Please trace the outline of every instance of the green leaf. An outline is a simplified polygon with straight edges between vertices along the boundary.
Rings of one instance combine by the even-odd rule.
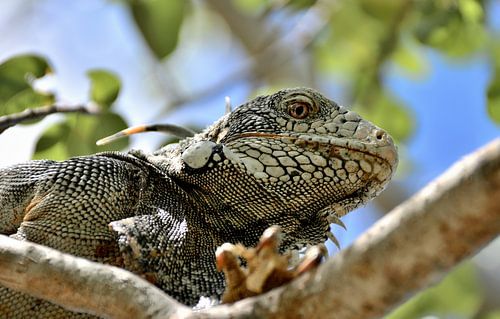
[[[66,122],[61,122],[63,123],[58,123],[51,126],[44,132],[37,142],[35,148],[35,152],[32,159],[45,159],[49,158],[55,160],[63,160],[69,157],[67,150],[65,146],[66,140],[71,128],[69,126]]]
[[[95,102],[99,105],[107,110],[109,109],[116,99],[119,93],[121,84],[119,78],[115,74],[105,70],[95,69],[87,72],[87,74],[91,80],[91,88],[90,92],[91,100]]]
[[[9,103],[9,112],[18,112],[33,106],[42,106],[38,102],[44,99],[45,94],[39,93],[35,93],[31,85],[34,80],[42,77],[51,72],[51,68],[47,61],[41,57],[33,55],[22,55],[9,59],[0,65],[0,115],[7,114],[5,103]],[[22,96],[22,100],[17,100],[16,96]],[[49,101],[52,95],[46,95]],[[23,98],[26,101],[22,102]],[[22,105],[21,102],[26,104]]]
[[[124,119],[120,115],[113,113],[107,113],[99,116],[97,124],[95,129],[92,133],[90,137],[92,140],[92,145],[95,146],[95,151],[98,152],[106,151],[121,150],[129,146],[129,139],[128,137],[117,140],[112,143],[103,146],[99,146],[95,145],[96,141],[104,137],[109,136],[115,133],[128,127],[128,126]]]
[[[332,18],[330,20],[329,27],[324,30],[320,41],[315,42],[315,56],[313,60],[316,65],[315,68],[330,78],[333,74],[341,73],[342,80],[347,80],[358,73],[361,66],[367,66],[373,64],[374,58],[377,54],[380,48],[380,41],[387,33],[387,26],[385,21],[378,20],[363,10],[357,1],[347,1],[343,2],[340,10],[334,10]]]
[[[417,5],[421,7],[421,15],[414,30],[415,37],[422,43],[437,49],[452,57],[464,57],[470,55],[483,46],[487,38],[487,32],[483,25],[483,14],[482,7],[473,0],[460,0],[458,7],[454,1],[427,1],[417,2]]]
[[[52,147],[56,144],[64,140],[67,136],[70,130],[70,128],[66,122],[61,122],[63,123],[58,123],[51,126],[47,129],[44,132],[37,142],[36,144],[35,151],[36,153],[47,150]]]
[[[285,2],[288,8],[290,8],[296,10],[301,10],[306,9],[310,7],[315,4],[316,1],[314,0],[291,0],[286,2]]]
[[[189,1],[176,0],[172,1],[158,0],[130,0],[129,4],[135,21],[145,40],[157,58],[161,59],[165,57],[173,51],[177,45],[179,32],[183,21],[185,10]]]
[[[234,2],[233,0],[233,5],[238,9],[244,12],[246,12],[256,14],[260,13],[265,7],[267,3],[260,0],[235,0]]]
[[[0,105],[0,116],[20,112],[28,108],[34,107],[38,107],[53,104],[55,101],[55,96],[52,94],[44,94],[36,92],[31,88],[27,88],[21,91],[20,91],[7,100],[4,104]],[[24,121],[23,124],[27,124],[29,122]]]
[[[482,319],[500,319],[500,309],[496,310],[494,310],[491,312],[483,316]]]
[[[475,0],[459,0],[458,3],[458,7],[461,14],[464,20],[468,23],[480,23],[484,16],[483,9],[479,3]]]
[[[411,74],[416,75],[420,75],[426,72],[428,68],[425,58],[415,49],[413,50],[408,47],[404,45],[399,45],[396,49],[392,57],[395,63],[400,67]]]
[[[74,156],[90,154],[105,151],[112,151],[124,149],[129,145],[129,138],[124,138],[110,144],[102,146],[96,146],[96,141],[102,138],[113,134],[129,126],[120,115],[113,113],[105,113],[97,116],[88,116],[76,115],[72,116],[68,119],[70,124],[73,128],[68,137],[67,147],[69,156]]]
[[[70,156],[68,155],[66,145],[64,141],[60,141],[49,148],[48,149],[36,152],[32,157],[32,159],[39,160],[41,159],[62,160],[68,159]]]
[[[451,273],[438,285],[419,294],[397,309],[387,317],[387,319],[412,318],[421,318],[431,314],[436,317],[440,318],[449,317],[472,318],[480,305],[482,299],[479,286],[477,282],[472,264],[468,263],[460,266]]]
[[[500,124],[500,67],[495,69],[496,71],[491,81],[488,86],[487,93],[487,105],[488,113],[491,119],[498,124]]]
[[[404,1],[382,0],[362,0],[357,2],[359,2],[362,9],[368,14],[379,20],[384,21],[392,21],[399,12],[401,7],[401,6],[405,5]]]
[[[102,137],[110,135],[127,127],[127,124],[120,115],[113,113],[104,113],[99,115],[93,116],[77,114],[71,114],[67,116],[65,121],[54,125],[48,128],[37,142],[34,157],[36,159],[50,159],[61,160],[76,156],[87,155],[105,151],[121,150],[127,147],[129,143],[129,138],[124,138],[103,147],[95,145],[95,142]]]

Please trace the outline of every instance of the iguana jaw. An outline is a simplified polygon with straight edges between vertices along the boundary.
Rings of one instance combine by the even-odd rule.
[[[398,162],[398,156],[396,147],[391,140],[380,141],[379,146],[375,143],[364,142],[356,139],[350,139],[328,136],[300,134],[295,133],[279,134],[256,132],[251,132],[247,133],[242,133],[233,137],[225,142],[227,144],[239,139],[247,139],[251,138],[262,139],[273,139],[282,141],[288,144],[294,144],[309,150],[326,150],[330,149],[330,155],[338,154],[343,150],[349,150],[376,157],[384,161],[388,164],[392,172],[396,169]],[[385,135],[381,138],[389,139],[388,135],[384,132]]]
[[[326,164],[337,170],[336,164],[335,161],[357,161],[361,168],[366,173],[370,173],[374,172],[377,182],[383,186],[388,182],[397,168],[398,160],[397,149],[392,140],[387,134],[378,128],[374,127],[376,131],[373,135],[378,135],[377,139],[367,139],[365,140],[341,138],[333,136],[324,136],[315,134],[277,133],[254,132],[242,133],[232,137],[225,142],[226,146],[237,152],[242,149],[242,145],[248,146],[254,144],[257,151],[259,150],[259,144],[263,144],[267,140],[275,141],[282,144],[284,148],[288,147],[294,150],[314,152],[321,156],[330,163]],[[373,179],[374,176],[365,175],[359,177]]]
[[[260,151],[274,143],[280,143],[282,149],[291,149],[302,154],[306,154],[311,158],[313,154],[324,159],[318,171],[326,177],[329,170],[331,178],[327,184],[323,180],[318,182],[297,180],[295,186],[280,185],[280,181],[274,182],[269,178],[261,179],[261,183],[267,190],[280,194],[279,198],[282,198],[290,204],[298,211],[304,211],[309,210],[310,218],[317,218],[334,222],[349,212],[364,204],[377,195],[384,189],[396,169],[398,160],[396,148],[387,134],[376,131],[373,135],[378,134],[378,138],[365,138],[365,141],[312,134],[303,134],[289,133],[285,134],[275,133],[253,132],[239,134],[224,142],[226,146],[240,156],[241,161],[245,164],[248,174],[261,177],[261,172],[252,171],[252,163],[257,160],[267,160],[260,157],[252,158],[248,155],[254,155],[245,148],[249,147],[256,152]],[[304,182],[304,186],[310,183],[311,187],[318,187],[318,183],[324,183],[323,194],[331,194],[328,201],[321,201],[324,206],[319,206],[320,202],[314,199],[317,194],[308,194],[307,187],[298,193],[289,193],[289,189],[301,189],[298,184]],[[357,167],[357,171],[349,170],[348,166]],[[351,188],[338,186],[352,184]],[[277,161],[280,161],[279,157],[271,153]],[[330,229],[326,229],[324,234],[328,235]],[[371,125],[374,131],[379,129]],[[309,201],[304,207],[303,201]],[[302,170],[300,164],[296,168]],[[315,211],[309,209],[316,206]],[[292,185],[290,179],[287,185]],[[353,177],[353,172],[358,174]]]

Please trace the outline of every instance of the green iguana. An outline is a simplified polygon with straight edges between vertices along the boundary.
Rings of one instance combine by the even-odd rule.
[[[215,248],[226,242],[255,246],[264,230],[272,225],[279,225],[282,231],[281,251],[295,250],[324,242],[330,235],[330,224],[345,214],[376,196],[383,190],[396,169],[398,158],[394,143],[387,133],[312,89],[296,88],[283,90],[271,95],[257,97],[228,114],[200,133],[166,146],[151,154],[135,151],[125,153],[111,152],[73,158],[60,162],[47,160],[33,161],[0,169],[0,233],[52,247],[64,252],[124,268],[145,278],[182,303],[193,306],[202,297],[220,298],[224,290],[224,275],[216,269]],[[85,314],[70,313],[58,306],[0,286],[0,318],[70,318],[91,317]]]

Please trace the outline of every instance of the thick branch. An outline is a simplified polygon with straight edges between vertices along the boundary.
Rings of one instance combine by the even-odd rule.
[[[53,302],[73,311],[84,312],[110,318],[171,318],[182,317],[184,312],[190,313],[189,309],[170,298],[159,289],[129,272],[119,268],[100,264],[66,254],[50,248],[26,242],[19,241],[0,234],[0,283],[4,286],[36,296]]]
[[[500,146],[499,138],[476,153],[463,159],[413,197],[396,208],[365,233],[351,246],[332,258],[314,273],[309,273],[288,285],[261,296],[241,301],[233,305],[216,307],[205,312],[206,318],[228,317],[277,318],[375,318],[383,315],[417,291],[435,282],[454,266],[467,257],[471,256],[500,233]]]
[[[372,318],[381,316],[416,291],[434,282],[462,260],[476,252],[500,233],[500,138],[458,163],[412,198],[396,208],[357,240],[354,244],[329,260],[316,271],[308,273],[289,284],[258,297],[246,299],[232,305],[218,306],[203,312],[193,313],[144,281],[123,270],[94,263],[33,244],[13,240],[4,236],[0,238],[0,284],[47,299],[74,310],[121,318],[288,318],[299,317]],[[102,292],[96,295],[95,290]]]

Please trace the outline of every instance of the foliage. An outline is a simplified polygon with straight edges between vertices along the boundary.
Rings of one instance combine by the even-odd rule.
[[[54,96],[49,93],[36,92],[32,86],[34,81],[44,76],[52,71],[50,65],[44,58],[33,55],[22,55],[11,58],[0,65],[0,116],[23,111],[25,108],[50,104],[54,102]]]
[[[47,158],[60,159],[65,159],[72,156],[84,155],[104,151],[124,149],[128,144],[128,139],[122,139],[113,144],[102,147],[98,147],[95,143],[100,138],[111,135],[127,127],[127,124],[120,115],[111,111],[111,107],[118,96],[120,89],[120,82],[116,75],[103,70],[91,70],[87,73],[91,81],[90,100],[100,106],[100,113],[92,116],[87,115],[75,114],[67,116],[64,120],[49,127],[40,138],[36,145],[34,159],[41,159]]]
[[[183,21],[185,10],[189,2],[185,1],[173,1],[151,0],[130,0],[128,4],[132,13],[135,23],[140,30],[151,51],[155,54],[158,59],[164,58],[174,50],[177,44],[179,32]]]
[[[424,292],[417,295],[408,302],[389,315],[386,319],[392,319],[421,318],[427,316],[436,316],[440,318],[448,314],[452,314],[460,318],[471,318],[476,313],[480,306],[481,300],[481,292],[475,277],[473,264],[467,263],[460,266],[451,273],[440,283]],[[460,300],[459,304],[456,300]]]
[[[102,70],[92,70],[88,71],[88,75],[91,80],[91,85],[90,96],[91,100],[95,102],[100,106],[105,109],[109,109],[114,102],[118,96],[120,89],[120,81],[116,75],[106,71]]]
[[[61,121],[49,127],[42,135],[36,145],[34,159],[48,158],[57,159],[64,159],[72,156],[83,155],[108,150],[116,150],[125,148],[128,144],[128,139],[123,139],[112,145],[98,148],[95,144],[96,140],[114,133],[126,127],[126,123],[119,114],[112,112],[110,108],[118,96],[120,89],[120,82],[116,75],[103,70],[90,70],[88,74],[91,81],[90,100],[100,106],[100,112],[96,115],[68,115]],[[51,72],[50,63],[43,57],[32,55],[24,55],[15,57],[6,61],[0,65],[0,115],[3,115],[20,112],[28,108],[34,108],[52,104],[58,98],[52,93],[37,92],[33,87],[34,82]]]
[[[366,117],[387,130],[399,141],[403,142],[413,135],[414,125],[411,111],[386,88],[384,78],[388,67],[399,68],[411,76],[419,76],[427,71],[427,63],[422,51],[427,47],[437,50],[450,57],[464,59],[482,50],[489,50],[494,70],[487,93],[488,101],[487,110],[493,120],[500,122],[500,86],[498,45],[493,44],[494,34],[489,34],[485,24],[485,3],[473,0],[447,1],[401,1],[379,0],[335,1],[288,1],[234,0],[234,7],[229,4],[220,14],[233,32],[249,51],[255,61],[255,71],[251,68],[246,70],[253,80],[256,91],[265,91],[270,87],[280,87],[292,85],[311,85],[307,79],[299,75],[291,79],[287,69],[294,73],[299,60],[292,59],[285,64],[277,60],[279,55],[267,56],[266,51],[269,46],[252,43],[262,41],[256,34],[239,31],[227,14],[233,14],[255,23],[255,33],[265,32],[266,28],[258,29],[258,24],[264,26],[276,20],[283,24],[268,35],[279,52],[287,47],[278,45],[283,37],[294,37],[295,28],[288,28],[286,21],[300,21],[301,17],[316,10],[325,11],[316,19],[323,19],[324,26],[308,34],[310,43],[305,43],[298,32],[296,44],[302,55],[313,58],[313,77],[317,79],[342,77],[345,87],[346,102]],[[195,8],[187,1],[127,0],[122,2],[131,12],[130,23],[136,26],[143,36],[145,44],[159,61],[166,59],[175,50],[178,43],[182,26]],[[25,108],[50,104],[55,101],[54,94],[38,92],[32,88],[34,81],[51,72],[51,67],[44,58],[26,54],[9,60],[0,65],[0,80],[3,84],[0,88],[0,115],[18,112]],[[96,102],[106,113],[119,93],[119,84],[116,75],[99,71],[93,71],[88,73],[94,86],[91,90],[90,99]],[[66,124],[59,123],[43,136],[43,140],[37,148],[36,158],[50,154],[47,142],[57,132],[68,133]],[[65,149],[73,151],[60,153],[69,156],[96,149],[84,147],[79,151],[68,145]],[[125,123],[118,117],[114,117],[113,125],[109,125],[111,133]],[[222,11],[213,4],[217,1],[207,1],[207,8]],[[273,77],[262,73],[260,64],[269,66],[264,73],[275,73]],[[86,134],[76,133],[63,136],[83,136]],[[128,145],[122,142],[121,147]]]
[[[488,113],[493,120],[500,125],[500,42],[496,42],[492,54],[492,58],[494,66],[494,72],[487,90],[488,108]]]

